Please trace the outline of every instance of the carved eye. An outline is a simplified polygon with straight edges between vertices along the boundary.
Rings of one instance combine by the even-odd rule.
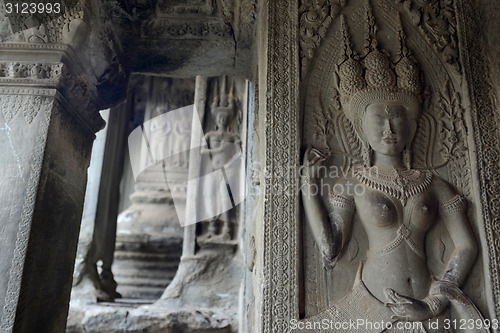
[[[426,212],[430,209],[425,205],[423,207],[422,205],[422,209],[425,213]]]
[[[389,210],[389,207],[385,204],[382,205],[382,210],[386,211]]]

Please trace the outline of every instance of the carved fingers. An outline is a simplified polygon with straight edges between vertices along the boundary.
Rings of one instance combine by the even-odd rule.
[[[304,176],[317,178],[319,173],[318,169],[323,161],[328,157],[328,153],[326,153],[310,145],[309,145],[306,150],[304,155],[303,162],[301,174]]]
[[[399,294],[390,288],[386,288],[384,293],[389,302],[385,303],[386,307],[390,308],[393,313],[392,319],[407,321],[420,321],[429,319],[433,317],[433,314],[427,302]]]
[[[328,154],[327,154],[316,148],[315,148],[311,145],[309,145],[306,150],[305,154],[304,155],[303,165],[306,166],[311,166],[323,161],[327,158]]]

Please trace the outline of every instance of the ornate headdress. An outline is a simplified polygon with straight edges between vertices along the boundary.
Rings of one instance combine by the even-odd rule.
[[[214,98],[211,107],[211,115],[215,118],[217,114],[222,113],[226,114],[230,118],[234,115],[235,105],[235,99],[233,93],[234,86],[232,84],[230,87],[230,92],[226,94],[226,78],[224,75],[221,80],[221,86],[219,90],[217,82],[214,86]]]
[[[366,4],[366,26],[364,48],[360,55],[356,54],[352,47],[344,16],[341,17],[341,24],[344,46],[344,53],[339,66],[340,91],[342,95],[342,103],[344,107],[344,111],[350,120],[363,117],[366,107],[370,104],[378,102],[397,102],[406,106],[410,118],[415,119],[419,117],[421,101],[420,95],[422,88],[420,71],[416,62],[406,45],[406,37],[403,32],[399,14],[397,14],[398,20],[398,54],[394,62],[390,61],[389,51],[379,49],[376,37],[377,28],[370,3]]]

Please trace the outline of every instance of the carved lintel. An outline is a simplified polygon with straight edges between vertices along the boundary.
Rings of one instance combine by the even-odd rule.
[[[197,22],[185,22],[185,20],[178,19],[176,20],[157,20],[147,25],[143,30],[143,37],[154,38],[183,39],[189,39],[212,36],[216,36],[223,37],[232,35],[232,29],[230,25],[221,21],[213,20],[209,22],[205,21]]]
[[[192,0],[188,1],[184,0],[177,0],[173,1],[169,0],[159,0],[156,7],[157,16],[172,17],[177,17],[181,16],[185,17],[202,16],[204,17],[208,15],[213,16],[216,12],[215,0]]]

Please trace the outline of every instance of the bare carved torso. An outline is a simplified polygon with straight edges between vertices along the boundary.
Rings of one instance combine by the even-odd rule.
[[[365,169],[363,173],[350,177],[347,181],[357,188],[352,197],[354,201],[355,211],[368,237],[368,246],[367,259],[363,269],[363,281],[371,293],[382,302],[387,301],[385,294],[386,288],[390,288],[401,294],[420,299],[425,297],[431,283],[431,275],[428,269],[425,251],[425,236],[430,227],[435,223],[437,217],[438,203],[438,194],[434,189],[431,173],[409,170],[405,171],[407,177],[394,174],[391,187],[391,182],[384,181],[383,177],[368,173],[369,169]],[[405,188],[414,188],[413,193],[405,193]],[[330,211],[338,208],[330,207]]]

